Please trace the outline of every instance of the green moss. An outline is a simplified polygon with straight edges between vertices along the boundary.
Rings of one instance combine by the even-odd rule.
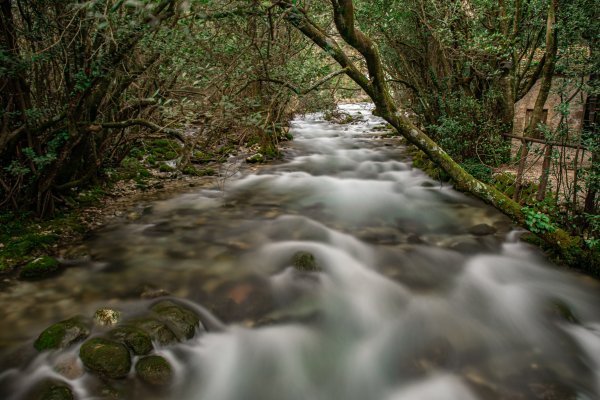
[[[62,271],[62,267],[58,261],[52,257],[46,256],[42,256],[26,264],[21,270],[19,276],[22,279],[41,279],[49,277],[54,275]]]
[[[175,171],[175,168],[170,166],[171,165],[165,164],[164,163],[160,165],[159,170],[161,172],[171,172]]]
[[[140,160],[142,159],[144,155],[144,151],[141,149],[137,147],[133,147],[130,151],[129,156],[137,159]]]
[[[71,390],[68,386],[62,385],[53,385],[48,388],[44,390],[39,400],[73,400],[74,398],[73,394]]]
[[[157,163],[156,157],[152,155],[151,155],[146,158],[146,162],[151,166],[155,166]]]
[[[78,316],[53,324],[41,333],[34,343],[34,348],[39,351],[64,348],[69,346],[88,337],[90,333],[89,324],[83,317]]]
[[[516,178],[514,174],[507,172],[502,172],[493,175],[490,182],[497,189],[507,196],[512,198],[514,194],[515,188]],[[537,204],[537,200],[535,199],[538,189],[538,185],[523,181],[521,191],[521,202],[527,204]]]
[[[96,186],[79,193],[77,197],[77,201],[82,205],[88,205],[96,202],[100,200],[106,193],[103,188],[99,187],[100,186]]]
[[[280,157],[281,155],[280,151],[273,145],[271,144],[264,147],[263,146],[262,152],[267,159],[276,159]]]
[[[68,237],[84,231],[85,227],[81,223],[75,210],[67,214],[57,215],[54,219],[39,221],[34,219],[28,214],[7,213],[0,215],[0,259],[0,273],[9,273],[19,266],[31,261],[49,251],[50,247],[59,242],[61,237]]]
[[[162,345],[171,344],[177,342],[177,338],[173,331],[162,322],[154,318],[142,318],[129,321],[130,325],[148,334],[153,341],[157,342]]]
[[[195,161],[195,162],[206,163],[212,161],[214,157],[215,156],[211,153],[203,151],[197,151],[193,153],[193,157]]]
[[[427,157],[427,155],[413,146],[409,146],[409,151],[408,151],[412,158],[413,162],[413,167],[420,169],[424,172],[429,176],[436,180],[441,181],[448,181],[450,178],[448,174]]]
[[[462,168],[474,177],[482,182],[486,183],[490,183],[492,179],[492,169],[487,166],[482,164],[477,160],[470,159],[466,160],[460,164]]]
[[[162,386],[171,382],[172,376],[172,369],[167,360],[160,356],[156,355],[141,358],[136,364],[135,369],[141,380],[151,385]]]
[[[266,160],[263,154],[259,153],[257,153],[253,155],[246,158],[246,162],[249,163],[262,163]]]
[[[157,139],[145,143],[145,149],[147,154],[153,158],[158,161],[162,161],[171,160],[177,158],[180,151],[181,151],[181,147],[177,141],[166,139]]]
[[[172,160],[178,157],[178,154],[174,151],[167,151],[164,155],[164,160]]]
[[[324,120],[332,122],[338,124],[349,124],[355,121],[355,119],[352,115],[347,113],[341,112],[338,110],[333,110],[331,111],[326,111],[323,116]]]
[[[157,315],[159,320],[167,325],[175,334],[179,340],[191,339],[194,336],[196,329],[200,324],[199,318],[193,311],[186,307],[168,300],[164,300],[159,302],[152,306],[151,310]]]
[[[125,345],[136,355],[145,355],[151,352],[153,348],[152,342],[150,336],[143,331],[135,327],[126,325],[124,326],[120,326],[110,331],[108,335],[112,339]]]
[[[85,342],[80,349],[80,357],[85,367],[101,376],[111,378],[123,378],[129,373],[131,366],[131,360],[130,355],[127,349],[123,344],[110,340],[102,338],[94,338]]]
[[[212,176],[216,175],[216,171],[212,168],[208,167],[207,168],[199,169],[191,165],[184,168],[183,167],[182,173],[186,175],[195,176]]]
[[[291,261],[293,266],[298,270],[306,272],[314,272],[322,270],[317,263],[315,258],[313,254],[308,252],[302,251],[297,251],[292,257]]]
[[[147,178],[151,176],[150,172],[147,169],[142,162],[134,158],[126,157],[122,162],[120,167],[114,177],[115,180],[128,180],[132,179],[139,183],[144,181]]]

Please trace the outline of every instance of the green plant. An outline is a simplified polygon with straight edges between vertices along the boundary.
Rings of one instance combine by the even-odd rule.
[[[485,165],[474,159],[466,159],[461,165],[466,171],[479,180],[486,183],[490,183],[492,180],[492,169]]]
[[[550,219],[548,215],[541,212],[535,209],[528,207],[523,207],[521,210],[525,216],[525,223],[527,227],[531,232],[536,233],[550,233],[555,232],[556,228]]]
[[[175,171],[175,168],[165,163],[164,163],[160,165],[159,170],[161,172],[171,172]]]

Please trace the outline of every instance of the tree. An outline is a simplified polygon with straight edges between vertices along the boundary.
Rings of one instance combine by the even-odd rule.
[[[458,164],[435,142],[427,134],[412,123],[398,108],[394,101],[387,82],[382,60],[378,46],[356,26],[353,0],[331,0],[334,24],[339,35],[352,49],[360,54],[366,65],[367,74],[363,73],[340,43],[322,27],[316,24],[303,9],[290,2],[275,2],[283,11],[287,20],[340,64],[345,70],[347,75],[366,92],[376,105],[376,112],[396,129],[409,142],[422,151],[451,177],[457,189],[470,193],[500,210],[521,224],[525,225],[527,216],[519,204],[510,199],[493,187],[479,181],[469,174]],[[580,251],[580,241],[562,230],[554,227],[538,234],[568,262],[575,262]]]

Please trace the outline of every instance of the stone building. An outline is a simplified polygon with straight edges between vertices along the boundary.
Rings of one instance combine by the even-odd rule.
[[[552,87],[544,107],[544,112],[542,120],[554,132],[559,125],[561,118],[561,113],[557,110],[562,102],[569,102],[569,113],[566,122],[567,122],[571,132],[579,132],[582,130],[586,100],[585,95],[583,91],[579,91],[563,77],[555,76],[552,82]],[[515,105],[515,117],[513,127],[513,134],[517,135],[521,135],[527,127],[530,121],[538,94],[540,85],[539,79],[529,92],[520,100]]]

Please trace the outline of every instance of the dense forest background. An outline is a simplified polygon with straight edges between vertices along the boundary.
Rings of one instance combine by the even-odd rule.
[[[96,1],[0,0],[0,167],[0,208],[5,216],[49,217],[66,208],[75,207],[82,191],[124,179],[142,180],[153,173],[192,174],[213,173],[202,165],[223,159],[242,148],[250,151],[257,162],[279,157],[278,142],[289,139],[287,124],[294,114],[326,109],[335,118],[335,103],[367,93],[373,100],[379,113],[415,147],[415,164],[498,207],[552,244],[566,241],[583,252],[600,251],[600,217],[597,210],[600,173],[597,106],[600,59],[598,55],[599,23],[598,7],[594,0],[416,0],[332,1],[108,0]],[[515,105],[531,92],[535,100],[523,133],[515,132]],[[551,109],[560,116],[557,125],[546,124],[547,100],[551,95],[560,99]],[[582,104],[583,115],[573,118],[575,102]],[[526,174],[536,162],[542,165],[538,175]],[[438,144],[446,153],[437,153]]]

